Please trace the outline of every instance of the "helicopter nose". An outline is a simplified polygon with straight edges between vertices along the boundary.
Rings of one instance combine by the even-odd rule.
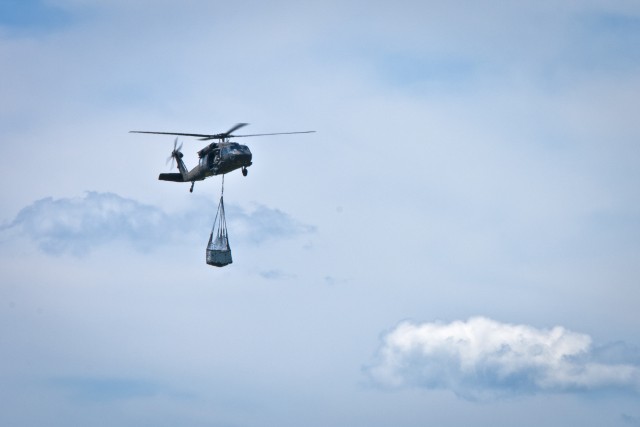
[[[240,146],[235,150],[233,152],[233,158],[234,162],[244,165],[250,165],[252,158],[252,154],[248,147],[244,146]]]
[[[234,156],[234,160],[235,160],[244,164],[246,163],[250,163],[252,158],[252,157],[251,153],[238,153]]]

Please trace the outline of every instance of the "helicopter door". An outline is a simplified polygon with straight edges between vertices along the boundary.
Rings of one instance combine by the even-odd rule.
[[[203,162],[205,167],[212,170],[215,166],[215,162],[216,158],[217,150],[213,150],[212,152],[208,153],[205,157]]]

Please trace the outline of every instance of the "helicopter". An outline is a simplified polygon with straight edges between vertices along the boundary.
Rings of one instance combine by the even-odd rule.
[[[182,143],[178,146],[178,138],[175,139],[173,150],[166,163],[172,160],[177,164],[179,173],[161,173],[157,179],[164,181],[181,182],[191,182],[190,192],[193,192],[195,181],[201,181],[211,176],[225,174],[237,169],[241,169],[243,176],[247,176],[248,172],[247,168],[252,165],[252,154],[248,146],[230,141],[230,138],[249,137],[275,135],[312,133],[316,131],[287,132],[243,135],[233,135],[232,133],[241,128],[248,125],[248,123],[238,123],[226,132],[211,135],[203,134],[168,132],[136,131],[130,131],[130,133],[138,133],[197,137],[201,140],[219,140],[206,146],[197,152],[199,159],[199,164],[189,171],[183,161]]]

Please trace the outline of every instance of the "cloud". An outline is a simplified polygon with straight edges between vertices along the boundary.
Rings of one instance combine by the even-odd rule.
[[[235,205],[231,205],[226,209],[229,228],[233,228],[242,238],[255,243],[261,243],[277,236],[281,238],[289,238],[301,234],[312,233],[316,231],[316,227],[303,224],[295,220],[289,215],[277,209],[272,209],[262,205],[255,205],[253,211],[247,211]]]
[[[111,193],[87,192],[84,197],[55,199],[51,198],[41,199],[22,209],[11,223],[0,228],[4,235],[3,240],[10,241],[17,236],[26,237],[35,242],[43,252],[51,255],[68,253],[78,256],[86,254],[97,247],[114,242],[126,243],[140,251],[148,251],[158,246],[163,246],[184,240],[185,234],[208,233],[211,226],[211,207],[205,208],[196,201],[188,211],[172,214],[165,213],[162,209]],[[232,204],[227,211],[228,228],[234,241],[254,243],[259,243],[272,239],[290,238],[300,234],[313,231],[314,227],[301,224],[282,211],[257,204],[252,212]]]
[[[284,280],[288,279],[295,278],[295,276],[291,274],[289,274],[281,270],[275,269],[273,270],[269,270],[260,272],[259,275],[265,279],[270,280]]]
[[[170,225],[170,218],[158,208],[110,193],[87,192],[83,198],[41,199],[22,209],[10,225],[4,228],[12,229],[36,242],[42,251],[50,254],[65,253],[81,255],[98,246],[114,241],[122,240],[132,243],[139,249],[147,249],[162,241],[163,235]]]
[[[465,321],[455,321],[449,324],[433,323],[414,324],[405,321],[384,336],[377,363],[366,369],[374,383],[387,387],[414,387],[430,389],[450,389],[459,396],[471,400],[531,393],[558,392],[587,392],[605,390],[640,392],[640,362],[637,351],[621,343],[608,346],[593,347],[591,338],[587,335],[573,332],[558,326],[551,329],[537,329],[531,326],[506,324],[482,317],[475,317]]]
[[[324,277],[324,282],[327,284],[332,286],[335,285],[346,283],[350,280],[348,279],[342,278],[338,278],[328,275]]]

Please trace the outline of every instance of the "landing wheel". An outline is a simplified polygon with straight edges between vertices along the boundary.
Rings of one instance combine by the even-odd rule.
[[[243,176],[247,176],[248,172],[247,168],[245,166],[244,168],[243,166],[242,171]]]
[[[191,185],[189,192],[190,191],[191,194],[193,191],[193,190],[195,182],[192,182]]]

